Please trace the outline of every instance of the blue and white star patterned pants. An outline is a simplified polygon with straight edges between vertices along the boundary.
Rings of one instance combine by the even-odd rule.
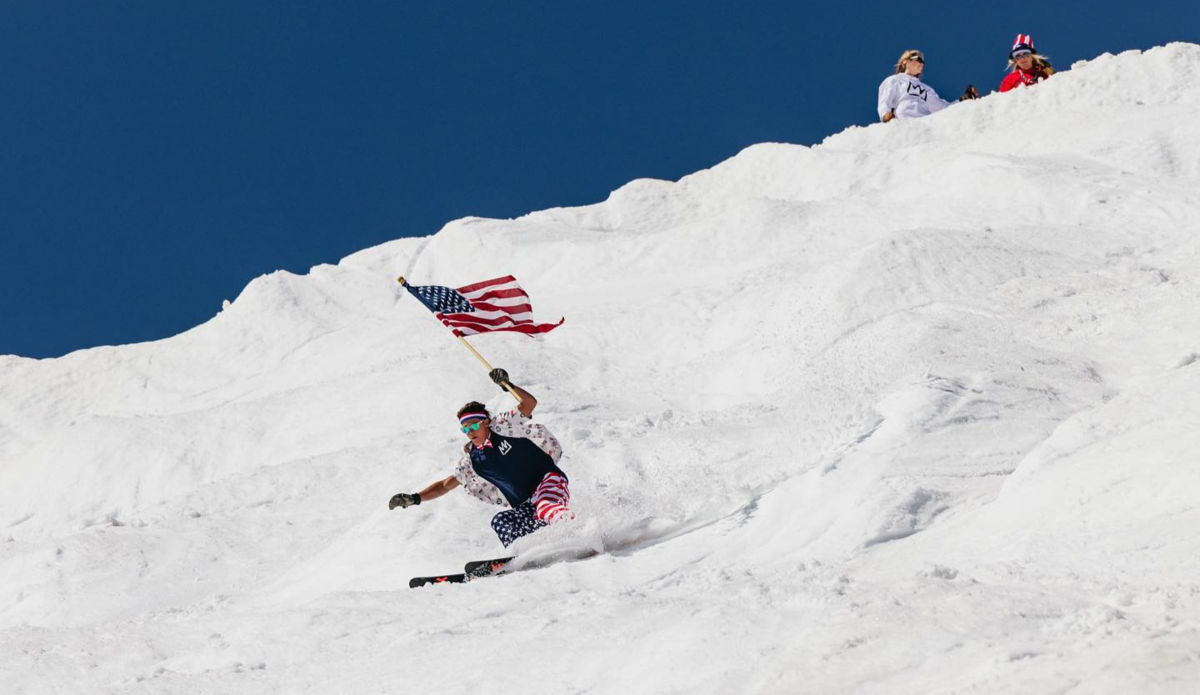
[[[546,475],[530,499],[514,508],[498,513],[493,517],[491,525],[506,548],[518,538],[529,534],[555,521],[573,519],[574,515],[568,507],[570,498],[567,480],[561,475],[551,472]]]
[[[536,509],[532,501],[527,501],[514,508],[497,513],[492,519],[491,526],[498,536],[503,545],[507,547],[518,538],[530,534],[548,524],[536,517]]]

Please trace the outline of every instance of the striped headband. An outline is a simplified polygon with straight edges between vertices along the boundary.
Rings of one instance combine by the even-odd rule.
[[[460,424],[466,424],[468,421],[476,419],[485,419],[489,417],[486,412],[469,412],[460,416]]]

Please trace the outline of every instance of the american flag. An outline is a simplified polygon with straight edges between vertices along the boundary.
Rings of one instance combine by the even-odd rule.
[[[557,323],[538,324],[534,322],[529,297],[511,275],[454,289],[441,286],[414,286],[405,284],[406,289],[459,337],[497,331],[514,331],[532,335],[550,331],[563,323],[563,318]]]

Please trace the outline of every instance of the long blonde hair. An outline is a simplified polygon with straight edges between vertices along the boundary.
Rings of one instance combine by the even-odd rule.
[[[908,49],[902,53],[895,67],[895,73],[898,74],[904,72],[906,62],[914,56],[920,56],[924,58],[923,53],[916,49]]]
[[[1032,54],[1034,64],[1034,68],[1040,68],[1049,75],[1054,74],[1054,70],[1047,57],[1036,53]],[[1008,62],[1008,67],[1011,72],[1017,68],[1016,59],[1010,58]]]

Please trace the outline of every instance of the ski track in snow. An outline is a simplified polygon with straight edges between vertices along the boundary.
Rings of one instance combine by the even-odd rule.
[[[393,241],[300,276],[279,272],[259,278],[210,322],[160,342],[81,351],[53,361],[0,357],[0,679],[14,693],[465,693],[537,681],[546,691],[580,693],[1192,693],[1200,678],[1200,236],[1200,46],[1175,44],[1078,64],[1036,88],[965,103],[928,119],[849,129],[812,148],[767,143],[677,182],[635,180],[594,206],[545,210],[514,220],[458,219],[430,238]],[[492,408],[512,407],[435,319],[400,292],[395,278],[453,286],[511,273],[530,291],[538,315],[568,321],[548,336],[484,335],[474,345],[540,398],[537,417],[562,440],[578,520],[520,540],[518,550],[589,546],[604,554],[468,585],[408,590],[408,579],[502,552],[487,524],[493,510],[457,492],[426,506],[388,512],[387,498],[449,474],[461,443],[451,414],[464,402],[485,396]]]

